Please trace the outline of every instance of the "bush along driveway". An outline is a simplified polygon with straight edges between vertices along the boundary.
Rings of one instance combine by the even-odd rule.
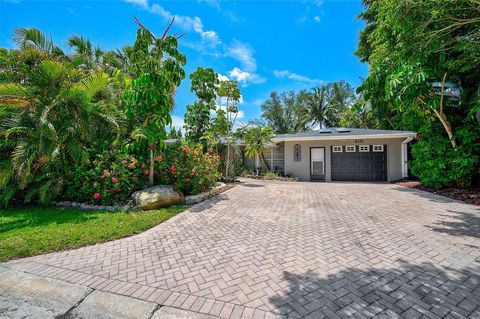
[[[293,318],[381,317],[390,318],[474,318],[480,316],[480,213],[477,207],[432,194],[391,184],[272,182],[250,180],[216,197],[191,207],[185,212],[143,233],[127,238],[68,251],[27,258],[6,263],[7,267],[165,305],[227,318],[269,318],[287,316]]]

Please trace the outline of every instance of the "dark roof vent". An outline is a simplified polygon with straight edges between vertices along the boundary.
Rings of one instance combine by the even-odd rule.
[[[345,128],[338,128],[337,130],[336,128],[337,132],[342,133],[352,132],[350,131],[352,130]]]
[[[319,128],[319,133],[321,134],[328,133],[332,133],[332,131],[330,129],[326,128],[321,128],[320,130]]]

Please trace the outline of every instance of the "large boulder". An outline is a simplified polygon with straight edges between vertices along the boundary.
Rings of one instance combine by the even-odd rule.
[[[168,207],[176,204],[180,204],[184,203],[184,196],[182,192],[169,185],[159,185],[151,187],[136,192],[131,195],[136,205],[145,210],[150,210],[160,208]]]

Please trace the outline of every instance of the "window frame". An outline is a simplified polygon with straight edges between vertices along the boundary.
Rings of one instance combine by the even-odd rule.
[[[370,145],[359,145],[359,152],[370,152]],[[362,148],[363,148],[365,147],[368,149],[366,150],[362,150]]]
[[[375,152],[384,152],[384,145],[372,145],[372,151]],[[378,147],[381,149],[376,149]]]
[[[356,152],[356,145],[346,145],[345,148],[346,148],[346,152],[352,153]],[[353,147],[353,150],[351,148],[350,150],[348,149]]]
[[[343,146],[339,145],[336,145],[332,146],[332,152],[335,153],[342,153],[343,151]]]

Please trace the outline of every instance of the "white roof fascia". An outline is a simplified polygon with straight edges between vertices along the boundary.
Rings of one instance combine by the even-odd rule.
[[[402,133],[382,134],[360,135],[347,135],[343,136],[339,135],[331,136],[319,136],[289,137],[276,137],[272,139],[276,143],[284,141],[311,141],[334,140],[344,140],[367,139],[376,139],[397,138],[416,137],[417,133],[411,132],[413,133]]]

